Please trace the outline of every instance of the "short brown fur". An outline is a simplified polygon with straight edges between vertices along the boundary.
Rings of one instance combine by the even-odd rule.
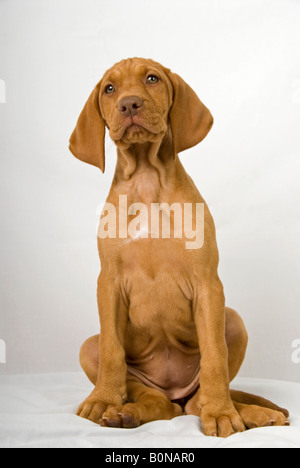
[[[105,171],[104,137],[106,127],[116,145],[118,157],[115,175],[107,201],[119,208],[119,195],[128,195],[128,205],[139,201],[148,206],[152,203],[204,203],[204,246],[200,249],[189,250],[185,248],[186,238],[155,239],[151,238],[123,239],[98,239],[101,268],[98,284],[98,302],[102,334],[88,339],[81,348],[80,361],[85,372],[95,386],[93,392],[79,407],[77,415],[105,426],[120,427],[134,427],[153,420],[170,419],[185,413],[200,416],[205,435],[226,437],[236,432],[258,426],[287,424],[288,412],[259,397],[229,390],[230,381],[237,375],[245,355],[248,337],[243,321],[235,311],[226,307],[223,287],[218,274],[219,256],[213,219],[205,202],[179,160],[178,153],[194,146],[206,137],[213,124],[212,114],[182,78],[152,60],[135,58],[122,61],[107,71],[90,96],[82,112],[70,141],[70,150],[78,158]]]

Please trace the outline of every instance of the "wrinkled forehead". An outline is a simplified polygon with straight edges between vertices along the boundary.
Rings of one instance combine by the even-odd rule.
[[[130,78],[134,80],[135,77],[141,77],[149,73],[155,74],[165,82],[172,96],[172,85],[168,75],[169,70],[158,63],[150,59],[134,58],[130,58],[122,61],[116,64],[108,70],[107,70],[102,79],[102,82],[121,82]]]
[[[103,79],[120,79],[125,76],[127,77],[133,75],[142,75],[146,73],[151,71],[159,73],[163,73],[163,67],[158,63],[150,59],[130,58],[117,63],[112,67],[104,74]]]

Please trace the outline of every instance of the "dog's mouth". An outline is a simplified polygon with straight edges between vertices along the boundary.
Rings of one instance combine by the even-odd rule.
[[[135,123],[133,119],[132,121],[128,126],[127,124],[124,130],[124,134],[127,133],[127,134],[129,133],[140,132],[146,129],[145,126],[140,123]]]
[[[164,132],[165,133],[166,129],[162,127],[162,122],[158,120],[148,121],[139,115],[128,117],[119,123],[116,129],[110,128],[110,133],[111,137],[116,143],[120,142],[129,143],[137,143],[149,141],[153,141],[156,137]]]
[[[135,116],[131,117],[128,117],[124,123],[123,126],[124,132],[122,136],[122,137],[126,135],[128,136],[135,135],[140,133],[144,133],[146,131],[153,133],[155,133],[152,125],[148,124],[139,116]]]

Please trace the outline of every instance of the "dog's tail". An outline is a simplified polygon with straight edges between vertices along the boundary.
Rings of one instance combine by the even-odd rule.
[[[243,392],[242,391],[230,390],[230,394],[233,402],[249,405],[254,405],[263,407],[271,409],[282,412],[285,416],[287,419],[289,416],[289,412],[285,409],[278,406],[272,402],[268,400],[261,397]]]

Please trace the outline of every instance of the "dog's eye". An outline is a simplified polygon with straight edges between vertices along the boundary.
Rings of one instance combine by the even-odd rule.
[[[105,93],[110,94],[114,93],[115,89],[113,85],[112,84],[108,84],[110,85],[106,86],[105,91]]]
[[[150,84],[154,84],[158,82],[159,80],[159,79],[156,75],[152,75],[152,74],[148,76],[147,79],[147,83]]]

